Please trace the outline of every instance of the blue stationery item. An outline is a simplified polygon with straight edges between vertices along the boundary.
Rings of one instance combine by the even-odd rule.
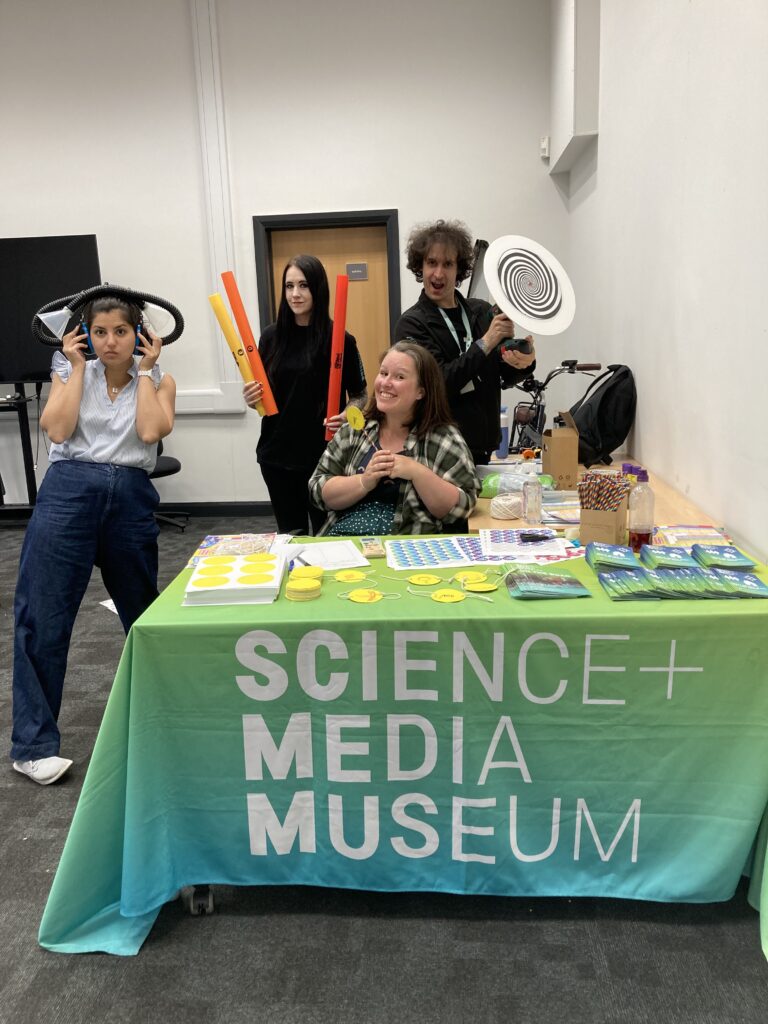
[[[635,570],[615,569],[611,571],[598,572],[598,579],[601,585],[611,600],[638,600],[657,599],[660,595],[656,593],[644,570],[639,567]]]
[[[456,536],[446,536],[442,537],[406,537],[385,541],[385,547],[387,554],[387,566],[395,570],[406,569],[420,569],[463,566],[470,564],[470,560],[460,546]]]
[[[696,580],[696,585],[700,596],[707,599],[736,598],[740,596],[719,579],[714,570],[700,568],[687,570]]]
[[[756,563],[750,558],[735,547],[726,545],[693,544],[691,548],[691,553],[697,563],[706,568],[715,569],[723,569],[739,571],[749,571],[755,568]]]
[[[643,564],[650,568],[697,568],[700,564],[685,548],[678,546],[648,545],[643,544],[640,550],[640,558]]]
[[[585,549],[585,557],[587,564],[597,572],[602,570],[619,569],[637,570],[642,567],[632,550],[626,547],[598,542],[590,542]]]
[[[749,573],[717,569],[711,570],[721,582],[737,597],[768,598],[768,586],[755,575]]]
[[[538,565],[525,565],[511,568],[504,579],[511,598],[538,599],[584,597],[591,596],[589,590],[573,575],[563,570],[553,572]]]
[[[697,568],[616,570],[598,573],[599,582],[611,600],[678,599],[717,599],[768,598],[768,586],[757,577],[749,573],[716,569]]]
[[[644,571],[646,579],[651,586],[656,596],[665,599],[677,599],[704,596],[709,596],[702,587],[702,593],[691,593],[690,586],[686,586],[687,582],[678,571],[667,569],[653,569],[649,568]]]

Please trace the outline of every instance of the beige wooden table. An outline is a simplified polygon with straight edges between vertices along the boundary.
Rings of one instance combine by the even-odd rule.
[[[718,526],[723,525],[716,522],[693,503],[668,484],[661,480],[649,471],[649,482],[655,494],[655,510],[654,517],[656,525],[680,524],[713,525]],[[522,519],[493,519],[490,514],[491,499],[480,497],[475,511],[469,520],[469,531],[475,532],[481,529],[515,528],[525,524]],[[628,455],[622,461],[634,461]]]

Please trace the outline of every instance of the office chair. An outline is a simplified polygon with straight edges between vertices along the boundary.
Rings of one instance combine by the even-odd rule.
[[[173,475],[181,471],[181,463],[174,457],[163,455],[163,443],[161,439],[158,443],[157,458],[155,467],[149,475],[152,480]],[[178,510],[165,512],[155,512],[156,522],[174,526],[181,531],[184,531],[191,515],[186,512]]]

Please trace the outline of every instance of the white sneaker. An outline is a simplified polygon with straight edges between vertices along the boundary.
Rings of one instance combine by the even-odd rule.
[[[56,756],[52,756],[36,760],[20,761],[13,761],[13,768],[41,785],[47,785],[59,779],[72,765],[74,761]]]

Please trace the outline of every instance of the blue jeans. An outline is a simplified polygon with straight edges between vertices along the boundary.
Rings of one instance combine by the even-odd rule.
[[[60,736],[57,721],[61,704],[69,645],[74,622],[94,566],[99,565],[105,586],[116,607],[126,634],[137,617],[157,598],[158,528],[153,515],[160,499],[145,470],[106,464],[61,460],[51,464],[42,483],[22,547],[15,600],[12,759],[31,760],[59,754]]]

